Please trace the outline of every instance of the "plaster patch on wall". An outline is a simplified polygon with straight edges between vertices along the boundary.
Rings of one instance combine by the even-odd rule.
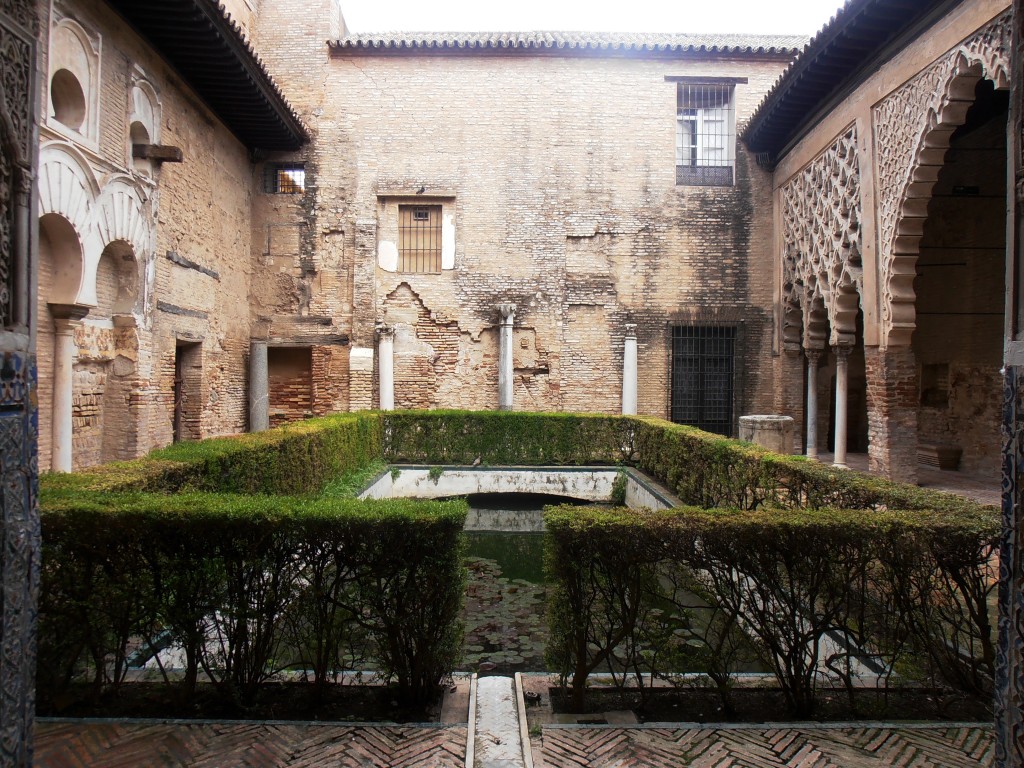
[[[397,246],[393,241],[381,241],[378,246],[378,265],[380,269],[389,272],[398,272],[399,253]]]
[[[374,352],[373,348],[354,347],[350,351],[349,364],[350,371],[372,372],[374,362]]]
[[[453,218],[451,214],[444,214],[442,222],[442,251],[441,266],[442,270],[450,270],[455,268],[455,228]]]

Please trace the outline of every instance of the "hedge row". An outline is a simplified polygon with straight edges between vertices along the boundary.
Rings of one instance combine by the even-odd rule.
[[[185,651],[186,671],[180,686],[184,699],[191,699],[201,669],[229,699],[244,706],[253,702],[260,684],[285,667],[309,670],[321,690],[341,669],[372,667],[398,683],[398,696],[405,706],[423,706],[434,694],[439,680],[450,672],[461,656],[460,610],[463,590],[462,533],[466,511],[464,502],[415,502],[407,500],[328,502],[300,498],[187,493],[164,495],[67,491],[50,494],[43,520],[43,561],[38,691],[42,702],[53,701],[82,670],[91,672],[96,694],[125,680],[133,644],[141,643],[144,658],[170,641]]]
[[[988,601],[996,583],[998,523],[991,515],[856,510],[763,511],[679,509],[662,512],[615,509],[606,511],[566,506],[548,509],[549,630],[548,663],[571,682],[574,706],[582,708],[588,675],[604,669],[638,684],[658,676],[671,680],[674,670],[699,668],[717,683],[727,715],[731,709],[729,677],[737,662],[753,655],[773,672],[796,718],[813,716],[818,685],[825,679],[845,686],[853,703],[858,677],[868,668],[886,682],[895,671],[975,694],[991,693],[995,653]]]
[[[123,462],[114,462],[71,474],[49,474],[42,478],[42,490],[146,491],[156,493],[175,493],[181,491],[205,491],[226,493],[299,494],[317,493],[328,481],[381,457],[381,428],[379,416],[370,412],[331,416],[294,423],[272,430],[193,442],[183,442],[152,452],[145,458]]]

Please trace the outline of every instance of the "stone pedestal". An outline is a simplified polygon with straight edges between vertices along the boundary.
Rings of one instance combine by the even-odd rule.
[[[622,395],[622,415],[635,415],[637,411],[637,396],[638,374],[636,325],[629,322],[626,326],[626,332],[624,342]]]
[[[514,379],[513,362],[513,352],[512,348],[515,304],[504,303],[497,306],[501,316],[499,342],[499,410],[511,410],[513,406],[513,383]]]
[[[249,428],[252,433],[269,429],[269,386],[268,353],[266,341],[251,340],[250,345],[249,370]]]
[[[379,401],[380,410],[394,410],[394,341],[395,331],[392,326],[383,325],[378,328],[379,338],[378,349]]]
[[[793,454],[795,423],[790,416],[776,415],[748,415],[739,417],[739,438],[765,448],[776,453],[785,454]]]

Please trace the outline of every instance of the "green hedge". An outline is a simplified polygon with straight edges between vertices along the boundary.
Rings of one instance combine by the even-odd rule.
[[[261,683],[285,665],[311,670],[321,688],[341,668],[352,668],[353,655],[398,683],[398,696],[406,706],[422,706],[434,695],[438,681],[452,670],[461,656],[460,612],[463,591],[462,532],[466,511],[464,502],[353,501],[195,493],[168,495],[63,491],[49,493],[42,521],[44,546],[39,663],[39,699],[52,702],[77,673],[91,669],[96,695],[123,682],[133,638],[155,649],[159,636],[170,637],[186,651],[187,667],[181,694],[190,699],[200,670],[207,672],[230,700],[243,705],[253,702]]]
[[[46,474],[41,479],[42,491],[65,489],[170,493],[191,490],[231,493],[298,494],[318,493],[328,481],[381,457],[380,418],[374,413],[359,413],[332,416],[299,422],[268,431],[190,442],[182,442],[151,453],[146,458],[103,465],[72,474]]]
[[[980,694],[991,692],[995,650],[987,604],[995,583],[999,521],[986,511],[950,515],[947,511],[739,510],[682,508],[661,512],[622,509],[602,510],[566,506],[547,509],[550,631],[548,659],[571,682],[574,704],[581,708],[588,675],[600,668],[635,679],[669,675],[689,653],[715,681],[725,680],[739,627],[754,640],[750,647],[775,675],[796,717],[813,715],[816,687],[823,667],[854,696],[858,659],[846,643],[826,643],[830,633],[840,633],[869,654],[885,680],[896,668],[921,670],[929,681]],[[715,613],[702,628],[695,628],[682,588],[707,598]]]
[[[392,462],[435,464],[539,465],[623,464],[632,459],[631,425],[628,420],[610,416],[563,413],[532,413],[501,411],[394,411],[381,414],[385,457]]]

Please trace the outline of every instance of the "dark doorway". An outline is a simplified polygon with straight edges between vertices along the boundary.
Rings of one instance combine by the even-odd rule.
[[[201,439],[201,403],[200,388],[202,377],[201,344],[197,342],[184,342],[180,341],[176,344],[175,355],[175,367],[173,391],[174,404],[173,419],[173,442]]]
[[[729,326],[672,326],[672,341],[671,418],[673,422],[695,426],[703,430],[729,436],[733,434],[733,422],[735,379],[736,328]]]

